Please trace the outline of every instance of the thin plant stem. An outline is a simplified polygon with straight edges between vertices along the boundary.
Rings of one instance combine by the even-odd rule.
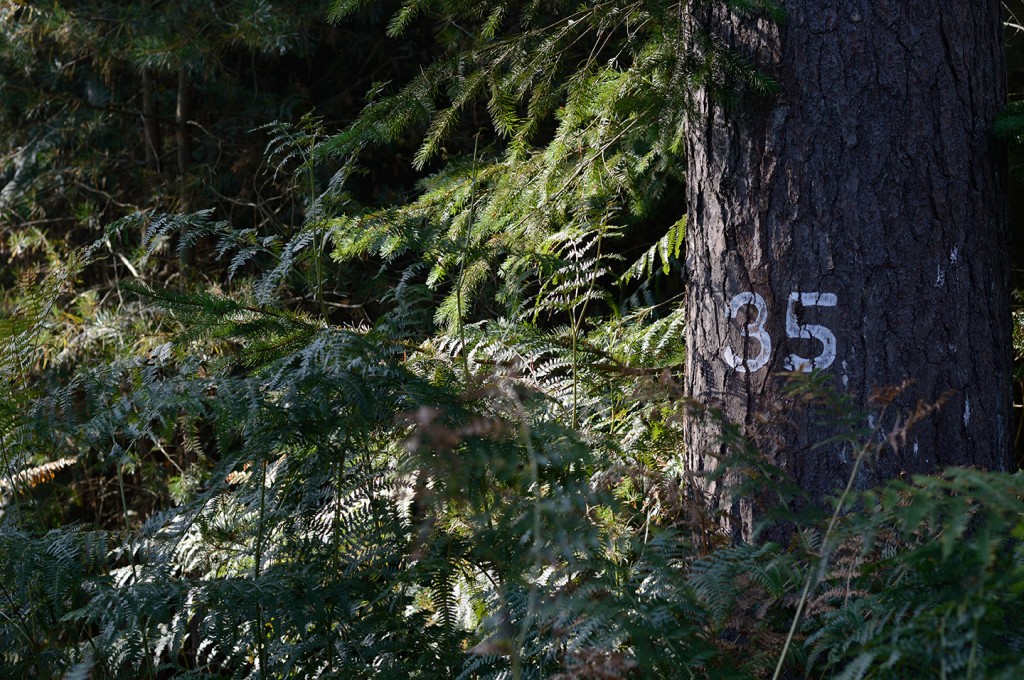
[[[595,266],[583,302],[577,314],[573,307],[571,329],[572,335],[571,339],[572,343],[571,353],[572,369],[572,402],[571,425],[574,430],[579,429],[578,406],[578,390],[579,386],[578,371],[579,366],[578,357],[578,345],[582,326],[591,295],[596,284],[599,268]],[[596,262],[600,261],[604,232],[603,228],[597,239],[596,254]],[[608,215],[606,212],[603,222],[607,223]]]
[[[260,576],[263,552],[266,500],[266,479],[267,463],[265,457],[261,464],[260,485],[260,498],[257,539],[255,551],[254,579],[258,580]],[[256,641],[260,666],[260,680],[266,680],[266,673],[267,661],[264,636],[263,615],[263,604],[261,600],[257,603],[256,618],[256,624],[257,628]]]
[[[36,640],[36,627],[27,621],[21,607],[16,606],[14,599],[4,584],[0,583],[0,589],[3,593],[10,606],[10,610],[17,616],[17,622],[4,611],[0,611],[0,615],[13,623],[15,628],[24,639],[32,653],[35,665],[40,677],[47,678],[52,676],[48,665],[40,652],[40,645]]]
[[[337,458],[336,487],[335,491],[334,508],[332,523],[332,537],[331,560],[333,570],[337,573],[341,572],[340,559],[341,510],[343,493],[343,487],[347,454],[352,445],[351,437],[346,436],[341,453]],[[328,658],[326,671],[331,673],[334,669],[334,643],[327,645]],[[329,611],[329,621],[337,620],[333,615],[334,607],[331,603]],[[325,628],[330,635],[331,630],[330,623]]]
[[[478,177],[478,145],[480,133],[478,132],[474,137],[473,166],[469,210],[462,251],[460,255],[460,266],[456,286],[457,323],[464,374],[464,378],[468,382],[470,375],[464,328],[464,313],[462,299],[462,291],[464,283],[466,256],[469,246],[475,214],[476,193]]]
[[[520,436],[528,454],[531,486],[534,496],[532,512],[532,528],[533,538],[531,550],[535,570],[539,572],[541,565],[542,550],[541,535],[542,521],[540,504],[542,491],[539,479],[539,461],[531,441],[531,432],[525,413],[521,413],[522,422]],[[535,579],[531,579],[527,609],[516,640],[510,651],[511,667],[512,680],[521,680],[522,674],[521,652],[539,604],[539,590]]]
[[[123,464],[118,461],[117,468],[117,473],[119,492],[122,506],[123,518],[128,536],[130,541],[131,529],[128,517],[128,511],[122,471]],[[155,680],[155,672],[147,630],[147,626],[144,621],[140,621],[141,632],[143,640],[143,644],[146,657],[146,666],[149,678]],[[134,557],[134,549],[129,545],[128,556],[133,577],[133,581],[136,585],[140,582]]]
[[[314,229],[314,258],[316,282],[316,297],[325,323],[329,323],[328,313],[323,294],[324,282],[322,263],[323,252],[327,239],[327,232],[323,234],[322,239],[318,238]],[[310,146],[306,160],[309,177],[309,209],[312,211],[316,196],[316,180],[314,172],[314,159],[317,135],[315,126],[310,136]]]
[[[867,441],[859,450],[842,494],[839,498],[822,539],[820,555],[820,562],[810,567],[802,593],[773,675],[771,680],[778,680],[794,636],[800,621],[815,579],[815,574],[819,572],[828,557],[828,542],[850,495],[862,462],[873,448],[869,443],[874,431]]]

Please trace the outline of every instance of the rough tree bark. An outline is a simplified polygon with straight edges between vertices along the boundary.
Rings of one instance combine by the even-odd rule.
[[[814,445],[835,434],[838,425],[818,422],[824,416],[783,397],[784,370],[816,368],[831,374],[833,384],[865,408],[874,389],[914,381],[889,411],[890,420],[913,409],[918,399],[932,401],[949,394],[942,409],[912,429],[904,447],[885,451],[857,482],[863,486],[884,478],[964,464],[1006,470],[1010,461],[1010,315],[1003,156],[991,134],[991,125],[1006,96],[1000,0],[853,0],[784,0],[787,19],[780,23],[736,14],[715,3],[692,0],[689,21],[746,56],[780,85],[778,93],[719,106],[707,92],[700,92],[689,128],[687,389],[692,396],[718,409],[814,497],[821,498],[846,480],[852,464],[850,444]],[[723,452],[717,430],[702,419],[692,418],[686,432],[688,462],[692,470],[712,469]],[[741,503],[742,527],[749,532],[752,509]]]

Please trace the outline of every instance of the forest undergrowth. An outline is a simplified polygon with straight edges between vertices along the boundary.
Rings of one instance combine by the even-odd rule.
[[[54,140],[36,172],[23,172],[21,202],[3,203],[5,254],[17,274],[4,289],[0,352],[0,678],[560,678],[1017,678],[1024,675],[1024,478],[1019,474],[955,468],[863,489],[861,472],[897,447],[942,401],[904,413],[892,406],[903,385],[879,389],[868,412],[856,409],[824,372],[790,375],[789,404],[837,425],[850,453],[850,473],[823,507],[714,412],[686,397],[679,384],[683,363],[684,128],[688,94],[700,87],[723,99],[770,96],[774,85],[748,63],[680,22],[677,2],[527,3],[438,1],[397,3],[382,26],[396,40],[433,20],[432,57],[402,84],[374,83],[365,107],[345,126],[312,113],[257,121],[246,132],[259,139],[261,193],[199,209],[197,194],[216,161],[167,182],[150,166],[130,189],[158,186],[151,201],[92,204],[81,198],[73,239],[41,222],[59,214],[70,189],[77,149]],[[3,3],[2,65],[23,68],[27,52],[82,49],[58,22],[94,20],[56,5],[36,15]],[[231,50],[251,50],[261,59],[301,42],[313,29],[284,22],[266,2],[264,24],[231,23],[241,37],[204,55],[227,83]],[[703,480],[683,465],[682,421],[705,418],[721,433],[720,466]],[[94,66],[108,82],[143,72],[178,77],[185,57],[166,46],[167,64],[108,48]],[[758,504],[759,523],[751,540],[738,540],[724,530],[740,498]],[[396,153],[417,168],[417,182],[370,191]],[[338,25],[379,11],[373,3],[337,0],[326,14]],[[703,490],[728,476],[734,499],[712,508]],[[735,11],[783,15],[770,1],[729,0]],[[1017,144],[1024,128],[1012,107],[999,132]],[[82,121],[55,117],[45,124],[67,131]]]

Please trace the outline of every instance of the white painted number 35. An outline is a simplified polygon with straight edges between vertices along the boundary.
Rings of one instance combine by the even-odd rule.
[[[785,369],[809,372],[814,369],[827,369],[836,359],[836,339],[832,331],[821,325],[802,323],[796,307],[798,302],[802,308],[815,306],[832,308],[838,304],[836,294],[812,292],[806,293],[792,292],[789,297],[786,314],[786,335],[792,339],[815,339],[822,344],[822,352],[811,360],[792,353],[785,357],[783,364]],[[753,306],[757,313],[757,317],[740,331],[740,336],[757,341],[759,350],[757,356],[745,357],[737,354],[732,347],[726,346],[723,351],[723,360],[738,372],[757,372],[768,364],[771,356],[772,340],[764,327],[768,317],[767,305],[761,296],[752,292],[741,292],[731,299],[726,317],[731,320],[737,317],[741,309],[747,306]]]

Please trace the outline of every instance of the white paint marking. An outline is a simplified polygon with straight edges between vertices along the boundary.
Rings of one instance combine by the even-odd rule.
[[[942,287],[945,282],[945,273],[940,263],[937,267],[937,276],[936,280],[935,287]]]
[[[868,422],[869,428],[874,429],[875,427],[875,420],[874,415],[869,415],[868,418]]]
[[[807,359],[796,354],[790,354],[784,358],[783,365],[786,370],[810,372],[815,369],[825,370],[836,360],[836,337],[830,329],[822,325],[805,323],[801,317],[803,309],[809,307],[836,307],[838,297],[833,293],[810,292],[806,293],[792,292],[789,297],[786,313],[786,333],[788,338],[798,340],[815,339],[822,344],[822,352],[814,359]],[[740,373],[755,372],[764,368],[771,360],[772,338],[764,328],[768,318],[768,310],[764,299],[757,293],[748,291],[739,293],[732,298],[725,311],[726,319],[730,321],[738,318],[741,309],[751,305],[757,310],[757,318],[751,323],[747,323],[740,332],[740,337],[756,339],[759,344],[759,353],[753,359],[746,356],[746,342],[741,355],[727,345],[722,350],[722,357],[726,364]],[[848,377],[844,376],[844,386],[848,384]],[[798,302],[801,306],[799,311],[795,308]]]
[[[771,338],[764,329],[764,325],[767,320],[768,312],[764,299],[758,294],[751,292],[744,292],[734,296],[729,305],[726,315],[728,319],[735,319],[744,306],[753,305],[757,311],[757,318],[753,323],[747,324],[740,334],[745,338],[754,338],[760,344],[760,352],[755,358],[751,359],[737,355],[731,347],[726,346],[723,351],[723,359],[732,368],[741,373],[755,372],[763,368],[769,362],[771,351]]]
[[[917,438],[915,438],[913,446],[913,452],[916,456],[919,452],[919,442]]]
[[[963,422],[965,427],[968,427],[971,417],[971,410],[969,397],[965,397],[965,407],[963,415]]]
[[[957,264],[959,257],[958,247],[954,246],[950,254],[950,261],[953,265]]]
[[[809,372],[813,369],[827,369],[836,359],[836,339],[832,331],[822,325],[801,323],[795,307],[798,302],[802,308],[813,306],[832,307],[837,306],[837,296],[832,293],[824,293],[812,292],[806,293],[792,292],[789,297],[787,308],[786,321],[787,337],[795,339],[817,339],[823,346],[821,354],[813,359],[807,359],[795,354],[789,355],[784,361],[784,367],[789,370],[797,370]]]
[[[849,381],[849,377],[846,372],[850,369],[846,360],[844,360],[840,363],[844,372],[842,379],[843,384],[844,388],[848,387]]]

